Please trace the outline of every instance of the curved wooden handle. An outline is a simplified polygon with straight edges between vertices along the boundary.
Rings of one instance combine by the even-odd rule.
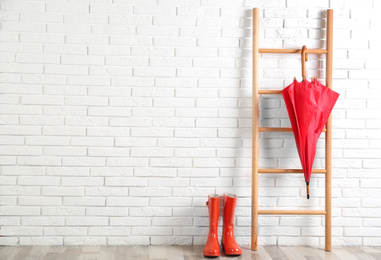
[[[308,61],[308,54],[306,53],[307,47],[304,45],[303,45],[301,53],[302,65],[302,76],[304,81],[306,78],[306,73],[305,62]]]

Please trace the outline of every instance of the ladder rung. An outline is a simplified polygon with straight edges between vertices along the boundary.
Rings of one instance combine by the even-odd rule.
[[[277,127],[259,127],[259,132],[292,132],[292,128],[288,127],[287,128],[283,127],[284,128],[279,127],[275,128]]]
[[[292,128],[290,127],[259,127],[258,130],[260,132],[292,132]],[[326,131],[325,127],[322,131],[322,132],[326,132]]]
[[[326,211],[324,210],[259,210],[258,209],[257,214],[262,215],[326,215]]]
[[[301,53],[301,49],[259,49],[258,52],[261,53]],[[307,49],[305,52],[308,54],[326,54],[327,52],[327,50],[325,49]]]
[[[258,169],[258,173],[303,173],[303,169]],[[324,169],[312,169],[311,173],[316,173],[325,174],[326,172],[326,170]]]
[[[259,90],[258,93],[261,94],[282,94],[282,90]]]

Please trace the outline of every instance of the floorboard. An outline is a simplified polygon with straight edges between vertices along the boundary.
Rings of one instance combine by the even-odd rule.
[[[264,246],[259,246],[257,251],[251,251],[248,246],[242,246],[242,256],[227,256],[222,252],[220,258],[206,258],[202,256],[203,246],[30,246],[12,247],[0,246],[0,260],[114,260],[189,260],[210,259],[233,260],[317,260],[381,260],[381,247],[338,247],[333,249],[332,252],[326,252],[322,249],[318,248],[306,247]]]

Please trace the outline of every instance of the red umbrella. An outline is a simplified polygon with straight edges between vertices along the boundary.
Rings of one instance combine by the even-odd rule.
[[[317,141],[336,102],[339,96],[339,94],[321,84],[315,79],[311,82],[305,80],[299,83],[294,79],[293,83],[284,89],[282,93],[287,109],[295,139],[298,152],[302,166],[307,187],[307,197],[309,200],[309,185],[312,167],[316,152],[316,147]]]

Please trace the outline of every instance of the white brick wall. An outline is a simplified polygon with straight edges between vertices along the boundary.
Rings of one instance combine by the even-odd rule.
[[[242,244],[250,244],[251,111],[251,8],[260,7],[260,46],[270,48],[300,48],[304,43],[309,48],[324,48],[325,8],[334,8],[334,57],[333,86],[341,95],[333,113],[333,245],[381,246],[381,195],[380,188],[381,146],[380,51],[380,18],[381,6],[377,0],[351,1],[255,0],[150,0],[52,1],[4,0],[0,3],[2,23],[0,41],[1,82],[0,89],[0,164],[0,245],[157,244],[204,244],[208,229],[208,213],[205,204],[208,193],[237,193],[236,228],[237,241]],[[265,209],[281,208],[318,209],[324,208],[324,178],[314,174],[311,183],[311,200],[305,200],[305,185],[301,175],[260,175],[259,205]],[[259,220],[259,244],[300,245],[322,246],[324,242],[324,219],[320,217],[262,216]],[[290,84],[294,75],[300,79],[300,56],[267,54],[260,58],[260,83],[262,88],[279,89]],[[292,134],[263,133],[260,142],[260,167],[300,167]],[[278,96],[261,97],[261,126],[288,126],[289,122],[283,99]],[[324,78],[324,59],[311,54],[307,63],[308,75]],[[315,167],[324,165],[324,142],[319,140]]]

